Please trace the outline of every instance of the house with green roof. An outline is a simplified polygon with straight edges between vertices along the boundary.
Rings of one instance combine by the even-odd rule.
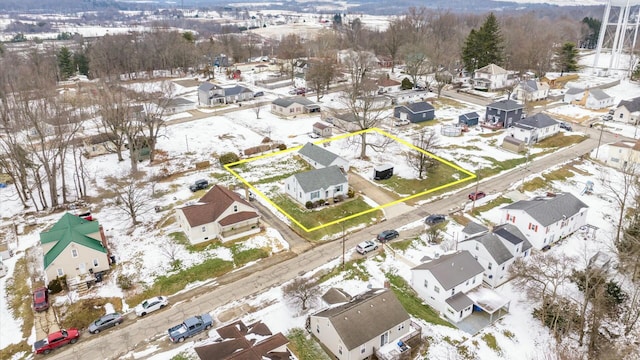
[[[69,278],[80,277],[93,273],[109,270],[109,253],[101,227],[97,221],[88,221],[70,213],[65,213],[50,229],[40,234],[40,242],[44,255],[44,266],[47,283],[54,279],[65,275]]]

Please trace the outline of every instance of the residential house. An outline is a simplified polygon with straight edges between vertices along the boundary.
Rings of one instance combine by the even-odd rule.
[[[253,91],[245,87],[238,85],[231,87],[222,87],[209,82],[203,82],[198,88],[198,97],[199,105],[204,106],[212,106],[220,104],[230,104],[253,99]]]
[[[458,243],[458,249],[463,250],[467,250],[484,268],[483,281],[492,287],[496,287],[507,281],[509,278],[508,274],[510,265],[518,258],[523,258],[530,254],[531,245],[524,235],[513,224],[506,224],[494,227],[490,232],[488,229],[464,240]]]
[[[340,304],[350,302],[353,297],[345,291],[343,289],[339,288],[332,287],[323,294],[321,298],[327,306],[331,306],[336,304]]]
[[[196,344],[194,349],[200,360],[287,360],[291,358],[291,353],[287,347],[289,340],[281,333],[273,334],[266,324],[259,321],[253,324],[245,325],[243,321],[239,320],[215,329],[216,335],[211,338]]]
[[[339,156],[332,152],[325,149],[324,147],[308,142],[298,151],[298,155],[310,165],[316,169],[325,168],[331,166],[338,166],[343,172],[348,173],[350,165],[348,160]]]
[[[360,96],[356,98],[355,105],[357,108],[378,109],[382,109],[391,106],[393,103],[393,97],[388,95],[363,95],[365,96]]]
[[[426,102],[422,101],[422,102],[411,103],[409,104],[396,106],[394,109],[394,118],[401,120],[408,120],[413,123],[417,123],[435,119],[435,108],[430,104]]]
[[[470,126],[474,126],[478,125],[479,119],[480,116],[475,112],[471,112],[469,113],[463,114],[459,116],[459,119],[458,124],[463,125]]]
[[[484,269],[478,261],[466,249],[442,256],[419,265],[411,269],[411,286],[423,300],[434,309],[444,315],[452,321],[459,322],[471,314],[474,303],[465,293],[469,292],[482,284]]]
[[[176,97],[166,102],[165,110],[164,114],[169,115],[181,113],[196,109],[197,105],[194,101],[189,100],[183,97]]]
[[[117,142],[117,136],[111,133],[102,133],[82,138],[83,154],[86,158],[91,158],[97,156],[115,153],[116,149],[114,142]]]
[[[339,197],[346,197],[349,187],[347,178],[337,165],[317,169],[295,174],[285,179],[285,193],[303,205],[310,201],[312,202]]]
[[[401,90],[401,82],[388,78],[382,78],[377,82],[378,90],[378,94],[393,92],[397,92]]]
[[[339,113],[332,116],[328,116],[324,118],[324,120],[331,123],[338,128],[346,132],[353,132],[363,130],[362,123],[362,119],[356,116],[351,112],[346,112],[344,113]]]
[[[614,111],[613,118],[614,120],[635,125],[637,125],[640,121],[640,97],[638,97],[628,100],[622,100],[617,106]]]
[[[583,98],[585,93],[585,89],[571,87],[566,90],[564,94],[563,101],[565,103],[572,103],[576,101],[578,101]]]
[[[532,80],[526,80],[519,83],[514,92],[515,98],[522,101],[526,101],[531,102],[543,100],[548,97],[550,86],[546,83],[542,82],[531,79]]]
[[[530,200],[522,200],[508,205],[501,208],[503,221],[514,225],[525,235],[534,248],[540,249],[563,238],[572,234],[582,226],[586,224],[586,216],[589,207],[569,192],[536,197]]]
[[[94,273],[105,271],[109,269],[109,252],[103,230],[98,221],[90,221],[70,213],[66,213],[48,230],[40,233],[40,242],[44,255],[44,267],[47,283],[58,277],[67,276],[68,280],[78,277],[83,279]]]
[[[307,113],[311,113],[320,112],[320,106],[305,97],[299,96],[295,96],[297,97],[280,98],[273,100],[271,104],[271,112],[276,115],[285,116],[291,116],[303,114]]]
[[[178,222],[191,244],[195,244],[212,240],[217,238],[224,242],[256,233],[260,231],[259,221],[260,217],[256,209],[252,206],[238,194],[221,185],[215,185],[195,204],[182,207],[176,210]]]
[[[426,91],[408,90],[397,93],[386,95],[391,98],[392,104],[403,104],[415,102],[424,101],[427,95]]]
[[[512,127],[508,129],[509,135],[523,142],[528,145],[534,144],[556,134],[560,131],[560,123],[544,113],[537,113],[537,114],[515,121]]]
[[[510,80],[509,73],[508,71],[494,64],[490,64],[486,66],[476,70],[472,79],[473,87],[478,90],[492,91],[504,88],[513,84]]]
[[[388,346],[395,347],[400,352],[396,344],[400,341],[407,342],[406,337],[410,336],[415,326],[411,321],[409,315],[392,291],[388,289],[373,289],[355,297],[349,302],[320,311],[310,316],[308,322],[308,329],[337,360],[356,360],[369,359],[377,350]],[[420,329],[414,333],[420,336]],[[399,357],[390,357],[394,359]]]
[[[327,138],[332,136],[332,125],[321,122],[317,122],[312,125],[312,132],[318,136],[320,137]]]
[[[640,141],[631,142],[633,141],[620,141],[615,143],[604,145],[599,152],[598,159],[603,161],[610,166],[621,170],[627,168],[632,164],[636,166],[640,164]]]
[[[513,100],[502,100],[490,104],[486,106],[485,123],[482,125],[494,128],[510,128],[515,121],[522,119],[524,112],[524,106]]]

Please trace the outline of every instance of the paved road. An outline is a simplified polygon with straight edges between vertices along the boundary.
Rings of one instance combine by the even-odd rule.
[[[172,305],[167,309],[136,321],[130,320],[119,327],[98,335],[83,334],[81,342],[56,351],[47,358],[52,359],[115,359],[135,349],[139,350],[149,343],[167,345],[166,329],[192,315],[211,311],[235,300],[244,299],[294,278],[300,274],[313,270],[333,259],[342,256],[342,242],[338,240],[313,247],[303,253],[288,252],[261,261],[249,268],[228,274],[216,279],[215,285],[205,286],[175,297],[171,297]],[[524,176],[545,170],[557,164],[573,159],[589,152],[597,146],[600,132],[596,129],[586,128],[591,137],[583,142],[536,160],[495,177],[480,180],[479,186],[489,194],[502,192],[512,184],[522,181]],[[359,232],[351,234],[346,241],[346,248],[351,249],[358,243],[364,240],[373,238],[379,232],[390,227],[397,227],[421,219],[429,213],[447,213],[453,208],[468,202],[467,197],[468,189],[462,189],[455,194],[433,201],[418,208],[413,208],[401,217],[371,226]],[[265,216],[266,220],[281,230],[287,239],[296,237],[286,230],[277,225],[278,221],[271,217]],[[602,143],[620,140],[619,136],[603,132]],[[472,188],[476,184],[471,183],[468,188]]]

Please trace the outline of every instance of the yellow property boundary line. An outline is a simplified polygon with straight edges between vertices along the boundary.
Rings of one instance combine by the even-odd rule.
[[[231,168],[234,166],[270,157],[297,151],[305,145],[297,146],[273,153],[266,154],[251,158],[245,159],[232,163],[224,165],[224,168],[237,178],[250,189],[253,193],[258,195],[264,199],[295,224],[306,232],[310,232],[343,222],[344,221],[374,212],[381,209],[418,197],[477,178],[475,174],[448,161],[417,147],[414,145],[382,130],[377,128],[372,128],[333,137],[314,142],[314,144],[321,144],[354,136],[364,133],[374,132],[389,138],[410,148],[420,152],[442,163],[468,175],[468,177],[454,181],[420,193],[411,195],[377,207],[358,213],[347,216],[309,229],[303,225],[280,207]]]

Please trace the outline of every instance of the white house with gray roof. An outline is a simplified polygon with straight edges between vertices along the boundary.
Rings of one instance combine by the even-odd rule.
[[[324,147],[308,142],[298,151],[298,155],[310,165],[317,169],[323,168],[335,165],[342,169],[345,173],[349,171],[350,164],[348,160],[339,156],[332,152],[325,149]]]
[[[337,165],[331,166],[295,174],[285,179],[284,192],[303,205],[309,201],[314,202],[320,200],[325,200],[341,196],[346,196],[349,188],[347,178]]]
[[[413,329],[410,317],[393,292],[388,289],[372,289],[353,298],[350,302],[323,310],[309,316],[309,330],[338,360],[357,360],[368,359],[374,354],[376,350],[389,345],[395,346],[399,340],[410,334]]]
[[[238,85],[231,87],[222,87],[209,82],[203,82],[198,88],[198,101],[200,106],[214,106],[220,104],[230,104],[253,99],[253,91],[245,87]]]
[[[569,88],[564,95],[564,102],[582,106],[589,109],[596,110],[610,107],[614,105],[615,98],[598,88],[587,89]]]
[[[628,100],[622,100],[617,106],[614,111],[613,120],[636,125],[640,122],[640,97],[638,97]]]
[[[271,104],[271,112],[276,115],[285,116],[293,116],[308,113],[320,112],[320,106],[305,97],[299,96],[294,97],[280,98],[273,100]]]
[[[560,123],[546,114],[542,113],[537,113],[537,114],[515,121],[512,126],[508,131],[508,136],[511,136],[529,145],[534,144],[544,139],[552,136],[556,134],[560,131]]]
[[[427,304],[454,322],[458,322],[470,315],[474,304],[466,293],[481,285],[483,281],[484,268],[466,249],[451,254],[443,255],[436,259],[426,262],[411,269],[411,286]]]
[[[588,206],[570,193],[561,193],[550,196],[541,196],[528,200],[522,200],[508,205],[501,208],[503,223],[510,223],[514,225],[523,233],[534,248],[540,249],[572,234],[582,226],[586,224],[586,218]]]
[[[548,84],[543,82],[537,81],[532,79],[520,82],[514,91],[515,98],[519,100],[526,101],[538,101],[546,99],[548,95],[550,88]]]
[[[510,265],[518,258],[528,256],[532,246],[523,234],[513,224],[506,224],[494,227],[490,232],[487,228],[481,232],[474,231],[475,235],[464,240],[458,243],[458,249],[469,251],[474,258],[483,266],[484,270],[483,281],[492,287],[496,287],[508,280],[508,273]],[[477,224],[479,228],[483,226]]]

